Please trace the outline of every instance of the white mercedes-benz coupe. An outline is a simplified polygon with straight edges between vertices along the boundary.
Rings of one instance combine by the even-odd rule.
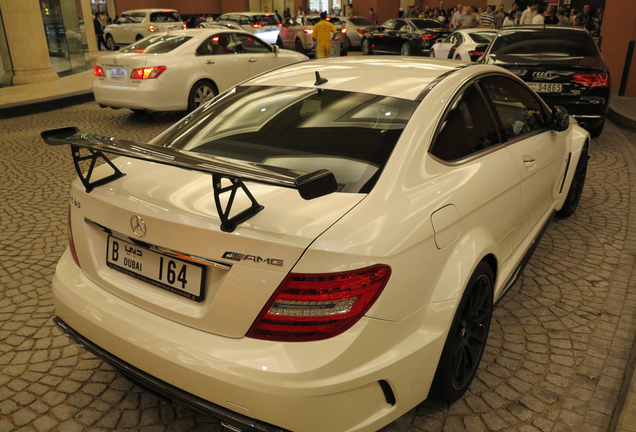
[[[437,59],[374,57],[333,58],[291,65],[253,78],[212,99],[147,144],[82,132],[71,126],[41,133],[48,145],[70,145],[79,177],[71,186],[69,209],[70,244],[60,261],[52,283],[58,324],[66,335],[143,386],[212,414],[237,430],[280,431],[374,431],[407,412],[430,395],[450,402],[459,399],[472,383],[486,343],[493,306],[517,280],[552,218],[572,216],[580,201],[586,173],[590,136],[558,106],[551,111],[536,93],[513,74],[494,66]]]
[[[246,32],[221,26],[211,28],[180,30],[152,35],[124,48],[117,52],[104,55],[98,58],[94,70],[93,92],[96,100],[102,107],[123,108],[149,112],[194,109],[209,99],[249,78],[269,70],[308,59],[305,55],[273,46]]]

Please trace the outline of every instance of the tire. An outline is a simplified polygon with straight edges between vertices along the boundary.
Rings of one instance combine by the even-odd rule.
[[[494,278],[491,267],[483,260],[478,265],[470,279],[458,306],[457,311],[450,328],[435,376],[431,390],[436,397],[446,402],[451,403],[462,397],[469,387],[477,372],[487,340],[492,315]]]
[[[373,54],[371,46],[371,42],[367,39],[363,39],[362,43],[361,44],[361,51],[363,55],[371,55]]]
[[[301,41],[299,40],[301,39],[296,39],[295,42],[295,50],[300,53],[305,54],[306,54],[306,50],[305,50]]]
[[[589,157],[588,152],[588,144],[586,143],[581,152],[568,193],[562,208],[557,212],[557,216],[561,218],[567,218],[574,214],[580,202],[585,182]]]
[[[435,55],[435,52],[432,48],[429,55],[429,57],[433,58],[437,57]]]
[[[214,97],[219,93],[216,88],[212,82],[205,80],[196,83],[191,90],[189,95],[188,102],[188,110],[192,111],[198,108],[202,104]]]
[[[412,54],[412,49],[410,43],[407,41],[405,41],[401,46],[400,50],[400,54],[403,56],[411,56]]]
[[[603,119],[602,123],[596,127],[590,128],[588,130],[592,138],[597,138],[602,133],[605,123],[605,119]]]
[[[134,113],[133,114],[140,116],[149,114],[149,112],[145,110],[133,109],[130,110]]]
[[[117,49],[117,45],[113,37],[109,34],[107,35],[106,36],[106,45],[109,50],[115,50]]]
[[[462,58],[460,54],[459,55],[458,53],[455,57],[455,60],[460,60],[461,62]]]

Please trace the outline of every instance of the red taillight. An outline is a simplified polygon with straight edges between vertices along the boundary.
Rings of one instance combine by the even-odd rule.
[[[311,35],[313,33],[313,29],[304,29],[303,32],[309,35]]]
[[[587,87],[598,88],[609,87],[609,75],[603,73],[599,74],[589,73],[576,73],[572,76],[575,83],[583,85]]]
[[[346,34],[347,32],[347,28],[342,28],[341,31],[341,33]]]
[[[74,261],[77,266],[82,267],[80,266],[77,254],[74,243],[72,231],[71,214],[71,206],[69,203],[68,218],[68,231],[69,245],[72,255]]]
[[[483,55],[484,52],[483,51],[479,52],[481,51],[469,51],[469,55],[472,56],[479,56]]]
[[[360,35],[362,35],[368,33],[368,30],[362,28],[358,28],[357,31]]]
[[[155,26],[153,25],[149,25],[148,29],[149,29],[150,32],[155,32]]]
[[[100,77],[105,77],[105,75],[102,67],[95,65],[94,68],[94,75]]]
[[[187,25],[186,23],[182,23],[182,29],[185,30],[187,29]]]
[[[277,25],[278,27],[282,27],[282,23],[278,23]]]
[[[263,27],[263,25],[257,23],[250,25],[254,28],[259,28]]]
[[[158,67],[148,67],[144,68],[134,69],[131,74],[131,79],[155,79],[159,77],[168,67],[162,66]]]
[[[298,274],[290,273],[273,295],[248,332],[247,337],[266,340],[296,342],[322,340],[341,334],[355,324],[369,309],[379,296],[386,285],[391,274],[391,267],[384,265],[376,265],[353,271],[324,274]]]
[[[434,34],[423,34],[422,36],[421,34],[421,39],[424,40],[431,40],[436,38],[438,36]]]

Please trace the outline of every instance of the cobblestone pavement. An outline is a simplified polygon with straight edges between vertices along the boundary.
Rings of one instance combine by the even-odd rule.
[[[632,278],[636,246],[636,218],[630,218],[630,189],[636,176],[635,135],[608,124],[602,137],[592,143],[589,173],[581,206],[573,218],[553,222],[520,281],[495,308],[490,337],[480,370],[466,397],[449,407],[422,403],[382,431],[460,431],[507,430],[523,432],[605,431],[610,427],[636,332],[636,283]],[[179,118],[178,114],[139,116],[126,111],[100,110],[94,102],[51,112],[0,121],[0,366],[0,431],[96,431],[100,430],[163,431],[221,431],[220,423],[209,417],[177,408],[136,387],[92,355],[82,352],[56,329],[51,319],[54,315],[50,283],[57,261],[67,245],[66,226],[68,187],[75,175],[68,148],[48,148],[39,137],[39,131],[73,124],[83,130],[145,142]]]

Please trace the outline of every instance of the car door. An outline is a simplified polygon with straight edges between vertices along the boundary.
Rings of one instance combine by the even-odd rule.
[[[436,171],[442,175],[438,182],[441,196],[439,207],[433,213],[444,218],[432,218],[436,235],[436,243],[439,248],[451,237],[445,229],[446,223],[445,218],[456,214],[460,219],[457,230],[470,230],[476,227],[485,227],[499,249],[498,254],[502,264],[513,254],[513,240],[519,216],[520,198],[520,176],[516,162],[511,153],[507,150],[492,112],[483,96],[481,89],[473,82],[463,86],[452,100],[437,128],[429,153],[442,165],[438,167],[427,167],[427,171],[432,173]],[[448,211],[449,204],[457,210]],[[441,194],[451,194],[445,198]]]
[[[383,23],[380,27],[378,31],[373,33],[372,40],[373,50],[379,52],[391,52],[390,41],[391,36],[395,25],[397,20],[391,19]]]
[[[270,70],[281,65],[280,57],[273,53],[271,46],[261,40],[253,35],[242,33],[236,33],[235,36],[241,49],[239,56],[247,57],[248,73],[250,77]]]
[[[549,126],[549,118],[544,106],[531,91],[511,78],[497,75],[483,78],[479,82],[497,117],[501,133],[505,138],[507,147],[513,156],[521,177],[521,198],[519,228],[516,238],[517,246],[544,217],[553,204],[562,182],[562,174],[567,160],[565,140],[566,133],[553,131]]]
[[[457,56],[457,51],[460,46],[464,41],[464,36],[459,32],[455,32],[452,36],[454,35],[454,39],[451,40],[451,41],[453,45],[450,47],[447,58],[450,59],[455,59]]]
[[[405,39],[405,35],[408,31],[409,26],[407,22],[401,19],[397,19],[394,26],[392,30],[389,31],[387,35],[388,43],[388,51],[392,53],[399,53],[402,44]]]
[[[208,75],[217,85],[219,92],[224,91],[234,85],[248,78],[248,71],[247,60],[245,56],[238,53],[241,49],[230,32],[224,32],[210,36],[200,44],[196,51],[196,57],[200,64]]]
[[[447,58],[450,50],[454,44],[455,37],[455,33],[452,34],[440,42],[436,43],[434,47],[435,47],[435,56],[439,58]]]

